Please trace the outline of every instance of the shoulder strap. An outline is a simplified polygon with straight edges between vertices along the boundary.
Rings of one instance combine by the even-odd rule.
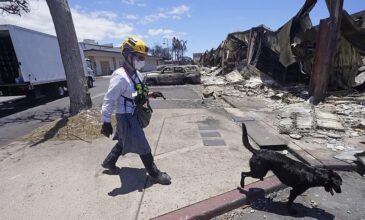
[[[134,104],[134,100],[123,95],[120,95],[124,98],[124,102],[125,110],[126,112],[127,102],[127,101],[133,104]],[[126,76],[127,75],[133,83],[134,85],[136,84],[134,80],[133,79],[125,69]]]
[[[124,99],[125,113],[126,111],[127,105],[127,101],[133,104],[134,103],[133,99],[126,97],[122,95],[121,95]]]
[[[133,78],[132,76],[134,75],[131,75],[126,71],[125,70],[126,74],[133,83],[135,86],[137,84]],[[133,73],[136,75],[139,81],[141,80],[139,78],[137,72]]]

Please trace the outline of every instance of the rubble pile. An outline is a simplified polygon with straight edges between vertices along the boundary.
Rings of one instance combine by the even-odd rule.
[[[365,135],[365,101],[361,103],[363,104],[356,103],[348,104],[341,104],[335,103],[335,107],[337,115],[340,117],[343,124],[346,128],[349,128],[348,133],[349,136],[356,137],[360,136]]]
[[[101,116],[100,113],[100,109],[96,108],[81,111],[79,114],[68,118],[64,118],[56,121],[47,125],[36,130],[32,133],[24,137],[23,136],[23,141],[34,142],[39,142],[47,140],[58,140],[62,141],[71,140],[80,140],[90,142],[95,139],[102,137],[100,133],[101,124],[100,121]],[[112,119],[112,124],[116,125],[115,116]]]
[[[225,75],[221,75],[222,71],[222,68],[213,67],[209,68],[203,67],[201,70],[201,77],[203,85],[203,94],[204,98],[211,96],[219,97],[223,95],[236,97],[255,96],[265,98],[269,98],[273,100],[280,100],[283,102],[278,102],[274,104],[275,108],[278,109],[282,108],[285,104],[303,102],[308,96],[308,92],[304,91],[307,87],[305,84],[299,84],[282,86],[273,79],[260,71],[254,67],[246,68],[240,71],[236,69]]]
[[[346,145],[346,139],[354,137],[365,137],[365,103],[341,104],[341,102],[323,103],[315,107],[305,102],[301,103],[288,105],[280,112],[278,119],[278,128],[280,133],[289,135],[292,139],[300,139],[304,138],[305,142],[310,143],[315,143],[323,147],[325,147],[333,151],[346,151],[353,150],[355,146]]]
[[[225,78],[224,76],[221,76],[221,68],[216,67],[208,68],[202,67],[200,73],[201,71],[201,82],[205,85],[223,85],[226,83]]]

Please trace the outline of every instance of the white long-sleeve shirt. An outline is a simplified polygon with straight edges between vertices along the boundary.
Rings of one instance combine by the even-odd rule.
[[[115,113],[133,113],[135,106],[129,101],[125,101],[125,97],[132,99],[138,95],[134,87],[134,83],[133,83],[123,67],[121,67],[114,71],[111,77],[108,90],[104,97],[101,113],[101,119],[102,123],[105,122],[110,123],[114,107],[115,105]],[[137,72],[139,78],[138,80],[137,75],[132,75],[134,82],[138,83],[142,76],[139,72]]]

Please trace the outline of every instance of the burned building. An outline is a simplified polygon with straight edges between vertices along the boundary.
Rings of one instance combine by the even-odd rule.
[[[226,39],[217,48],[203,54],[200,60],[200,64],[204,66],[217,66],[222,67],[222,73],[226,74],[230,72],[235,68],[239,69],[243,66],[248,66],[256,68],[260,71],[273,77],[274,79],[285,82],[309,82],[312,72],[314,57],[319,30],[319,26],[313,26],[308,14],[316,4],[317,0],[307,0],[303,6],[296,15],[285,24],[277,30],[273,31],[263,25],[251,29],[243,32],[237,32],[229,34]],[[362,80],[355,81],[355,78],[364,71],[360,67],[364,65],[365,47],[365,11],[354,14],[350,16],[346,11],[343,11],[340,29],[340,34],[335,51],[335,55],[330,76],[329,83],[330,88],[337,89],[348,89],[363,83]]]

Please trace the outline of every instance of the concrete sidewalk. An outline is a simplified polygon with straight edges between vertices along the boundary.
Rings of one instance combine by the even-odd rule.
[[[172,178],[172,185],[164,186],[156,184],[152,185],[138,156],[131,154],[119,159],[117,165],[123,168],[118,175],[110,175],[104,174],[100,164],[115,142],[110,139],[102,138],[89,143],[81,141],[49,141],[30,148],[26,143],[16,142],[4,149],[2,160],[0,164],[0,198],[0,219],[149,219],[235,189],[239,184],[241,170],[248,170],[248,161],[251,155],[241,144],[241,128],[224,112],[213,112],[206,109],[155,109],[151,125],[145,131],[150,142],[157,164],[160,169],[169,173]],[[247,184],[257,180],[247,179]]]
[[[119,175],[106,175],[100,164],[115,142],[106,138],[101,138],[90,143],[79,141],[49,141],[30,148],[26,143],[15,142],[0,150],[0,195],[1,219],[148,219],[160,216],[164,219],[194,210],[197,216],[203,216],[202,212],[213,214],[231,210],[238,206],[247,204],[245,195],[236,190],[239,185],[241,171],[248,170],[248,160],[253,155],[242,146],[241,137],[241,129],[236,118],[251,117],[264,127],[266,132],[278,134],[274,124],[275,113],[264,108],[270,104],[251,101],[232,103],[235,107],[219,110],[197,109],[156,109],[149,127],[145,130],[158,166],[161,170],[169,173],[172,178],[172,184],[168,186],[153,184],[149,179],[138,156],[131,154],[120,158],[117,164],[121,169]],[[324,155],[320,151],[313,154],[306,144],[281,136],[293,153],[314,165],[328,165],[328,161],[323,161],[320,157]],[[247,190],[260,188],[266,193],[283,187],[278,181],[269,177],[267,181],[259,182],[255,179],[246,178]],[[343,163],[332,158],[330,162]]]

